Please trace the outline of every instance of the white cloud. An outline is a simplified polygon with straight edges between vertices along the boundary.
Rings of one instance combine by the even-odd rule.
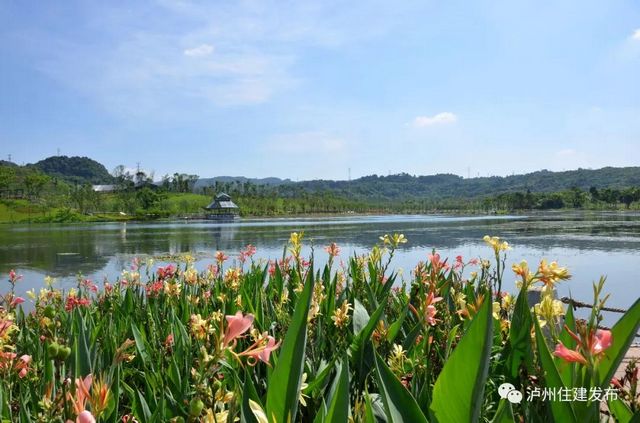
[[[631,34],[631,39],[635,41],[640,41],[640,28],[639,28],[635,30],[634,31],[632,35]]]
[[[418,128],[430,126],[435,125],[456,123],[457,117],[454,113],[448,112],[442,112],[432,116],[417,116],[413,121],[413,126]]]
[[[196,47],[184,50],[184,55],[191,57],[202,57],[210,55],[214,51],[214,47],[211,45],[207,44],[203,44]]]

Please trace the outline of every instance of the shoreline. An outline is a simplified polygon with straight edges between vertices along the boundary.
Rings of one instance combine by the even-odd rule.
[[[536,216],[545,215],[549,216],[560,215],[571,215],[608,214],[612,213],[631,216],[640,214],[640,210],[606,209],[578,209],[569,208],[565,209],[543,210],[515,210],[511,211],[505,210],[490,212],[475,210],[433,210],[421,212],[409,212],[377,210],[368,212],[344,212],[340,213],[330,212],[297,213],[274,215],[259,215],[241,216],[237,222],[271,219],[272,220],[329,218],[350,217],[393,216],[435,216],[439,215],[448,216],[522,216],[532,215]],[[60,221],[38,221],[38,219],[13,221],[9,220],[0,221],[0,226],[13,224],[42,225],[78,223],[147,223],[153,222],[162,223],[192,221],[220,223],[206,218],[201,215],[189,215],[152,218],[139,218],[139,216],[122,215],[112,218],[106,217],[117,212],[99,213],[93,215],[78,215],[86,218],[73,219]]]

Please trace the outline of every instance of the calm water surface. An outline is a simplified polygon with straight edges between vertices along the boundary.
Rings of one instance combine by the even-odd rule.
[[[54,225],[0,225],[0,271],[5,279],[10,268],[25,276],[19,287],[21,292],[42,286],[45,275],[54,276],[62,287],[74,286],[78,272],[93,280],[115,279],[134,257],[157,257],[188,252],[194,253],[198,259],[196,267],[203,269],[212,262],[215,251],[222,250],[234,258],[240,249],[250,243],[258,247],[257,256],[263,258],[279,258],[291,232],[304,230],[308,254],[311,241],[316,247],[317,259],[324,259],[326,254],[321,248],[334,240],[341,246],[343,259],[354,252],[363,253],[374,245],[383,233],[403,232],[409,241],[396,255],[395,266],[408,272],[435,248],[445,257],[491,257],[491,252],[481,239],[485,234],[501,236],[514,247],[508,254],[508,264],[525,259],[534,264],[545,257],[570,268],[574,278],[560,286],[559,296],[571,294],[579,300],[590,301],[592,294],[592,282],[607,274],[606,291],[611,293],[610,306],[627,307],[640,296],[640,213],[546,213],[526,216],[453,217],[449,216],[379,216],[291,219],[247,220],[231,224],[218,224],[210,222],[128,223]],[[514,279],[507,272],[506,285],[510,285]],[[616,315],[607,316],[607,322],[615,321]]]

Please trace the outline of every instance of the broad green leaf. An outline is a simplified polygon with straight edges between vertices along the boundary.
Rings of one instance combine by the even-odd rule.
[[[491,423],[514,423],[515,421],[511,404],[507,399],[501,399],[499,404],[498,409]]]
[[[313,393],[316,391],[324,388],[328,382],[327,380],[332,371],[335,360],[334,360],[329,364],[325,363],[327,362],[322,362],[318,370],[314,379],[308,382],[308,385],[304,392],[307,393]]]
[[[330,422],[342,422],[346,423],[348,420],[350,398],[349,397],[349,375],[348,360],[345,356],[339,366],[339,368],[328,398],[329,403],[325,421]]]
[[[303,291],[297,301],[291,323],[286,334],[279,353],[277,363],[269,381],[269,387],[267,393],[267,416],[271,423],[285,423],[289,421],[294,421],[296,417],[304,362],[307,333],[307,318],[313,291],[313,271],[310,269]]]
[[[393,343],[400,331],[406,317],[408,313],[408,306],[405,305],[402,310],[398,319],[394,323],[390,325],[388,330],[387,339],[389,343]]]
[[[574,375],[576,364],[565,361],[559,357],[555,357],[555,362],[565,387],[574,387]],[[560,341],[569,349],[575,349],[576,343],[575,339],[570,335],[566,328],[563,328],[559,337]],[[564,320],[565,325],[575,333],[575,319],[573,313],[573,306],[569,304]]]
[[[92,373],[92,364],[91,355],[89,351],[87,336],[87,332],[85,326],[84,319],[77,307],[73,312],[74,316],[74,323],[76,334],[74,341],[74,367],[75,377],[81,377],[83,378]]]
[[[262,407],[259,403],[259,399],[248,370],[245,374],[245,379],[243,384],[243,388],[241,409],[240,422],[243,423],[261,423],[256,416],[256,411],[264,413]],[[250,404],[252,400],[255,404]],[[258,408],[261,410],[254,410]]]
[[[376,423],[376,421],[370,396],[367,392],[365,395],[365,406],[364,423]]]
[[[608,401],[609,410],[615,418],[618,423],[629,423],[633,417],[633,414],[630,408],[620,399],[616,398]]]
[[[544,373],[545,387],[555,390],[557,392],[564,387],[563,382],[559,374],[552,356],[546,343],[546,340],[541,330],[537,319],[533,319],[536,333],[536,341],[539,358]],[[568,422],[566,423],[576,422],[576,418],[570,402],[564,401],[550,401],[550,407],[554,420],[558,422]]]
[[[526,289],[521,289],[517,298],[511,323],[509,335],[509,339],[511,350],[508,360],[510,367],[512,377],[517,377],[520,366],[525,362],[530,369],[530,364],[533,360],[533,351],[531,345],[531,328],[533,323],[529,306]]]
[[[351,351],[351,355],[356,372],[358,384],[363,383],[365,378],[373,364],[373,350],[372,345],[369,341],[374,330],[383,313],[386,302],[382,303],[369,319],[369,317],[364,307],[360,304],[358,300],[355,300],[354,311],[354,328],[355,336],[350,347]],[[356,324],[356,310],[359,310],[359,316],[358,320],[360,323]],[[366,319],[366,325],[362,324]]]
[[[322,401],[318,411],[314,419],[314,423],[323,423],[327,422],[326,417],[327,411],[327,407],[325,402],[323,398]]]
[[[439,422],[475,422],[479,420],[485,386],[488,372],[493,333],[492,304],[488,296],[465,333],[447,361],[434,386],[431,408]]]
[[[150,362],[150,357],[146,347],[145,341],[143,336],[136,324],[132,322],[131,327],[133,334],[137,350],[145,366],[148,366]]]
[[[607,387],[628,350],[640,326],[640,299],[637,299],[635,302],[611,329],[613,342],[610,348],[606,350],[598,366],[599,376],[599,384],[603,389]]]
[[[143,394],[138,390],[137,392],[138,396],[139,406],[139,411],[137,417],[143,421],[143,423],[146,422],[151,422],[152,413],[151,412]]]
[[[389,422],[410,422],[414,423],[427,422],[425,415],[422,412],[416,401],[410,393],[402,384],[379,356],[375,353],[376,372],[381,396],[385,406],[385,410]]]
[[[118,415],[118,411],[120,395],[120,387],[121,369],[121,365],[115,365],[115,375],[113,380],[111,383],[111,394],[110,396],[114,403],[113,406],[115,412],[112,413],[109,420],[111,423],[115,423],[119,421],[120,417]]]

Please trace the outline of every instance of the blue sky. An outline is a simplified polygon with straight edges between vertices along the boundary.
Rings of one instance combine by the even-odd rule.
[[[317,178],[346,179],[350,167],[352,176],[406,172],[413,174],[454,173],[464,176],[508,175],[546,168],[552,170],[640,165],[640,4],[636,1],[563,1],[553,2],[475,1],[371,1],[367,2],[245,1],[224,2],[176,0],[104,2],[72,1],[31,2],[6,0],[0,4],[0,154],[22,164],[57,154],[89,156],[105,164],[109,170],[120,164],[133,168],[137,163],[157,176],[178,171],[202,175],[278,176],[297,180]]]

